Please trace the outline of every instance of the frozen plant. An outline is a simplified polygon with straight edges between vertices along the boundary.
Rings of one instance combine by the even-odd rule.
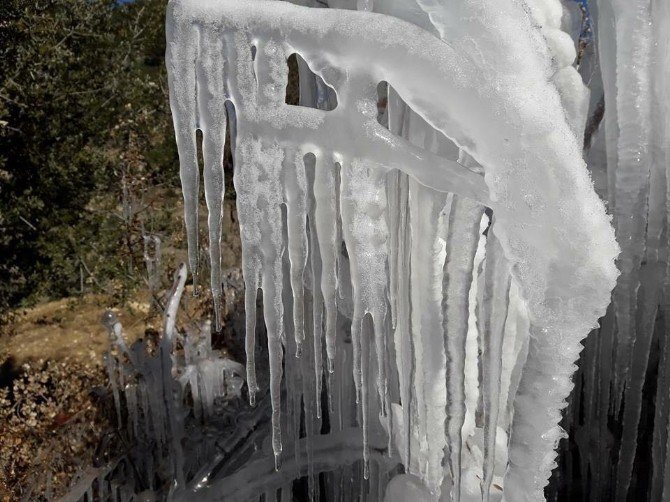
[[[227,457],[231,450],[248,439],[251,430],[263,428],[268,408],[262,405],[252,410],[239,399],[244,381],[244,367],[212,347],[210,322],[205,322],[198,330],[188,326],[184,333],[176,329],[176,316],[186,283],[186,266],[182,264],[175,275],[174,285],[167,298],[163,332],[161,337],[140,339],[129,345],[125,341],[122,325],[112,310],[104,313],[102,321],[109,331],[111,350],[105,357],[118,428],[111,439],[120,443],[117,458],[102,459],[81,474],[63,501],[124,500],[145,500],[164,499],[194,480],[201,480],[211,461],[221,470],[220,460]]]
[[[300,6],[278,1],[170,0],[167,17],[167,60],[172,108],[179,152],[191,273],[198,278],[198,203],[200,174],[196,131],[202,131],[204,193],[207,200],[212,294],[220,327],[221,278],[220,255],[224,147],[228,127],[235,168],[234,177],[242,243],[247,317],[247,389],[252,404],[262,389],[256,380],[256,301],[261,289],[268,350],[272,414],[271,467],[263,449],[231,476],[207,475],[178,495],[206,500],[291,499],[294,479],[307,475],[310,497],[325,491],[329,499],[437,500],[442,496],[456,500],[541,500],[563,432],[559,425],[583,339],[604,313],[618,273],[613,262],[619,251],[604,206],[594,191],[580,151],[589,95],[572,63],[576,55],[572,38],[561,29],[562,6],[558,0],[359,1],[357,11]],[[285,103],[289,56],[298,59],[301,107]]]

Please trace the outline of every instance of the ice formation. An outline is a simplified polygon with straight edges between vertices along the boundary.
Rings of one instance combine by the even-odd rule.
[[[452,500],[542,500],[563,430],[558,426],[583,338],[604,314],[618,273],[613,262],[619,251],[603,205],[594,192],[580,150],[589,96],[572,64],[575,54],[572,38],[561,30],[561,3],[557,0],[445,2],[441,0],[332,2],[361,11],[304,7],[276,1],[170,0],[167,18],[167,58],[171,102],[179,151],[191,272],[198,276],[198,171],[196,130],[202,131],[204,185],[208,211],[212,290],[215,306],[221,301],[219,245],[224,188],[222,158],[229,126],[242,242],[247,314],[247,388],[252,403],[263,392],[256,375],[256,301],[261,289],[268,350],[274,471],[262,457],[230,478],[188,486],[202,500],[215,499],[227,490],[239,500],[251,496],[247,477],[254,474],[268,497],[291,497],[291,480],[307,474],[311,495],[322,485],[318,473],[331,473],[325,482],[336,500],[355,496],[348,480],[359,464],[371,500],[398,500],[413,491],[428,500],[451,495]],[[299,55],[301,107],[285,104],[289,55]],[[399,460],[406,474],[394,477]]]
[[[198,329],[189,329],[183,334],[176,330],[176,315],[185,287],[187,272],[184,264],[176,272],[173,288],[168,294],[162,335],[155,340],[150,337],[127,344],[120,321],[112,311],[105,312],[102,321],[109,331],[111,350],[105,358],[113,399],[118,429],[108,440],[120,441],[123,445],[117,458],[96,460],[73,486],[63,502],[119,500],[155,500],[156,496],[168,497],[189,480],[202,480],[211,461],[225,472],[217,462],[261,422],[265,407],[261,406],[252,412],[236,407],[244,381],[244,367],[212,347],[210,322],[206,322]],[[160,486],[165,482],[172,483],[168,487]],[[214,434],[215,430],[224,434]]]
[[[577,377],[578,384],[565,420],[576,447],[562,455],[565,463],[579,462],[580,470],[563,474],[561,484],[572,488],[571,496],[580,493],[602,500],[630,500],[632,495],[656,501],[670,498],[670,466],[667,441],[670,410],[668,406],[668,287],[670,283],[667,229],[670,187],[667,174],[670,146],[670,3],[662,1],[634,1],[601,0],[589,3],[595,30],[595,48],[586,54],[585,68],[590,68],[591,103],[589,140],[585,146],[588,165],[596,181],[596,188],[607,203],[621,248],[618,264],[622,272],[613,294],[613,301],[599,329],[587,341]],[[642,471],[634,469],[637,464],[651,467]]]

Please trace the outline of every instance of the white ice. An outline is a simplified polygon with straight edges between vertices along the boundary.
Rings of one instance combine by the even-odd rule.
[[[326,390],[341,428],[361,424],[365,476],[376,482],[383,479],[369,443],[382,424],[394,435],[392,444],[414,478],[396,481],[398,489],[427,490],[434,499],[443,491],[468,498],[475,479],[485,479],[475,490],[512,501],[541,500],[562,431],[558,426],[582,340],[603,314],[618,273],[613,263],[619,249],[603,205],[594,192],[580,152],[588,95],[571,63],[575,53],[572,39],[561,30],[561,2],[536,0],[524,6],[511,0],[384,2],[358,2],[358,9],[383,13],[301,7],[278,1],[170,0],[167,25],[170,95],[180,158],[191,271],[197,273],[197,206],[199,179],[195,130],[203,131],[205,193],[208,202],[212,280],[219,281],[220,204],[223,196],[222,164],[226,117],[230,123],[247,300],[247,370],[250,397],[258,391],[253,367],[256,290],[262,288],[271,377],[273,448],[277,468],[290,451],[282,441],[283,424],[300,423],[299,403],[314,396],[313,384],[292,385],[320,367],[319,334],[325,329],[326,360],[335,373]],[[335,110],[289,106],[284,101],[288,77],[287,58],[296,52],[308,67],[337,97]],[[389,129],[378,123],[378,83],[388,82]],[[478,392],[473,395],[472,341],[485,351],[476,366]],[[492,210],[494,224],[482,238],[479,224],[484,206]],[[299,407],[282,404],[282,368],[290,379],[289,399]],[[308,434],[308,453],[326,439]],[[480,327],[475,340],[469,335],[473,312]],[[356,417],[346,407],[348,397],[359,403]],[[476,251],[481,240],[485,255],[476,270]],[[211,289],[216,303],[221,289],[214,282]],[[321,418],[305,408],[308,423]],[[305,305],[324,305],[308,315]]]

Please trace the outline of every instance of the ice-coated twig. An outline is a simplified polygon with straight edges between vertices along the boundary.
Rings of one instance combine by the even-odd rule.
[[[185,286],[187,275],[187,270],[185,264],[181,264],[175,273],[172,289],[169,295],[164,320],[164,337],[172,344],[175,338],[176,334],[175,328],[178,309]]]

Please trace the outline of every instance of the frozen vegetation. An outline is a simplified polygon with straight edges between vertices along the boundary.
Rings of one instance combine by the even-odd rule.
[[[585,486],[581,496],[625,501],[631,487],[645,382],[651,360],[657,369],[653,415],[653,472],[645,498],[666,501],[670,489],[668,380],[669,348],[661,318],[670,267],[667,254],[670,40],[670,3],[650,0],[599,0],[585,21],[574,3],[555,0],[386,0],[310,2],[215,0],[171,0],[167,9],[167,59],[171,102],[181,166],[190,272],[198,283],[198,204],[201,170],[208,211],[210,278],[215,328],[221,327],[221,220],[224,191],[223,160],[225,143],[230,140],[242,244],[246,315],[246,369],[211,350],[207,325],[200,333],[178,333],[174,318],[186,279],[186,267],[178,271],[161,341],[154,351],[125,346],[118,321],[107,319],[119,357],[108,359],[120,423],[156,453],[136,455],[147,479],[171,479],[170,485],[144,488],[176,500],[292,500],[300,494],[328,500],[443,501],[505,500],[509,502],[543,500],[565,425],[575,436],[580,468],[564,469],[560,483]],[[289,57],[297,55],[300,106],[286,104]],[[119,496],[106,471],[96,484]],[[568,404],[583,343],[577,390]],[[621,422],[619,438],[607,424]],[[198,166],[198,130],[204,166]],[[243,393],[250,407],[234,399]]]

